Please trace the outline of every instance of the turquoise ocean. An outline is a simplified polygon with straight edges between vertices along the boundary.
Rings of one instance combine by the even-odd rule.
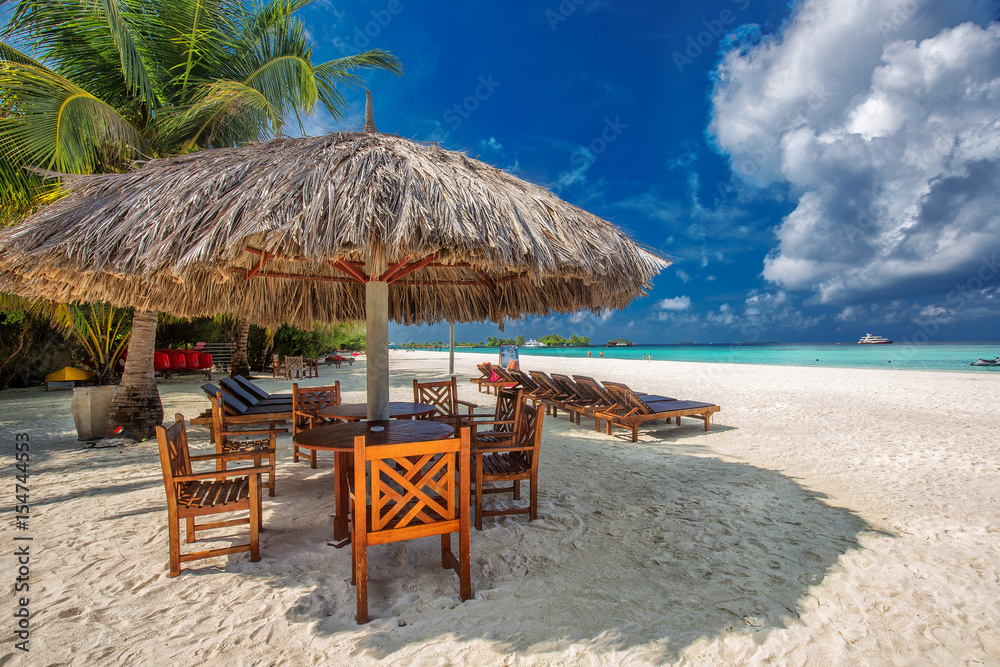
[[[886,345],[830,344],[742,344],[642,345],[624,348],[593,347],[589,348],[518,348],[522,367],[530,368],[530,358],[535,357],[587,357],[588,350],[595,359],[602,351],[605,359],[643,359],[644,355],[651,355],[653,361],[669,361],[862,368],[888,368],[892,369],[999,373],[1000,367],[975,367],[968,365],[980,358],[992,359],[1000,354],[1000,342],[926,343],[895,343]],[[496,354],[497,348],[461,348],[456,351],[489,352]]]

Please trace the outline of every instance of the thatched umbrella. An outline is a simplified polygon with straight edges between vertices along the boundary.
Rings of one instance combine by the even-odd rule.
[[[618,227],[559,199],[549,191],[460,153],[375,131],[369,99],[366,131],[297,139],[280,139],[250,146],[203,151],[187,156],[149,161],[131,173],[64,178],[71,194],[0,235],[0,290],[61,301],[102,301],[188,317],[230,312],[259,324],[331,322],[348,319],[368,319],[368,395],[372,418],[384,417],[388,398],[387,318],[402,323],[492,320],[591,309],[622,308],[647,290],[652,278],[670,263],[629,239]]]

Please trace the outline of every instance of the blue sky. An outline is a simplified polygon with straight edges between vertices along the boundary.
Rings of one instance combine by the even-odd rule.
[[[1000,317],[1000,221],[995,200],[1000,182],[1000,37],[998,2],[977,0],[802,0],[796,3],[744,0],[686,3],[596,0],[487,3],[384,0],[348,3],[320,0],[299,13],[315,43],[317,62],[369,48],[387,49],[402,59],[405,75],[370,74],[378,130],[461,150],[558,193],[561,197],[621,226],[636,239],[674,259],[648,295],[623,311],[508,321],[504,336],[589,335],[597,342],[620,336],[640,342],[853,341],[868,331],[900,339],[995,340]],[[447,326],[392,327],[392,341],[447,339]],[[458,340],[480,340],[499,331],[492,323],[459,324]],[[363,93],[349,93],[348,128],[362,125]],[[311,135],[344,127],[321,113],[306,120]]]

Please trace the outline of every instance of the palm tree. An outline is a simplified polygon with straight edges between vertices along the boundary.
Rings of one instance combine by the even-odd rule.
[[[302,129],[301,115],[321,104],[335,118],[341,118],[346,104],[336,85],[357,85],[359,69],[382,69],[401,74],[400,62],[387,52],[376,49],[315,65],[303,23],[292,15],[312,0],[264,0],[263,4],[229,0],[20,0],[0,36],[0,135],[0,214],[22,214],[55,195],[53,187],[40,191],[38,174],[21,168],[31,167],[64,173],[121,172],[138,160],[264,140],[279,135],[292,116]],[[136,308],[125,372],[108,419],[136,438],[152,437],[155,424],[162,423],[162,407],[153,377],[156,313]]]

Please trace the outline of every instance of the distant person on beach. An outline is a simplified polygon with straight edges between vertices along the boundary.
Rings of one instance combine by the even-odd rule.
[[[603,358],[603,351],[601,351],[599,356],[601,357],[599,358]]]
[[[591,358],[591,354],[592,354],[590,350],[588,350],[587,353],[587,357],[590,358]]]

